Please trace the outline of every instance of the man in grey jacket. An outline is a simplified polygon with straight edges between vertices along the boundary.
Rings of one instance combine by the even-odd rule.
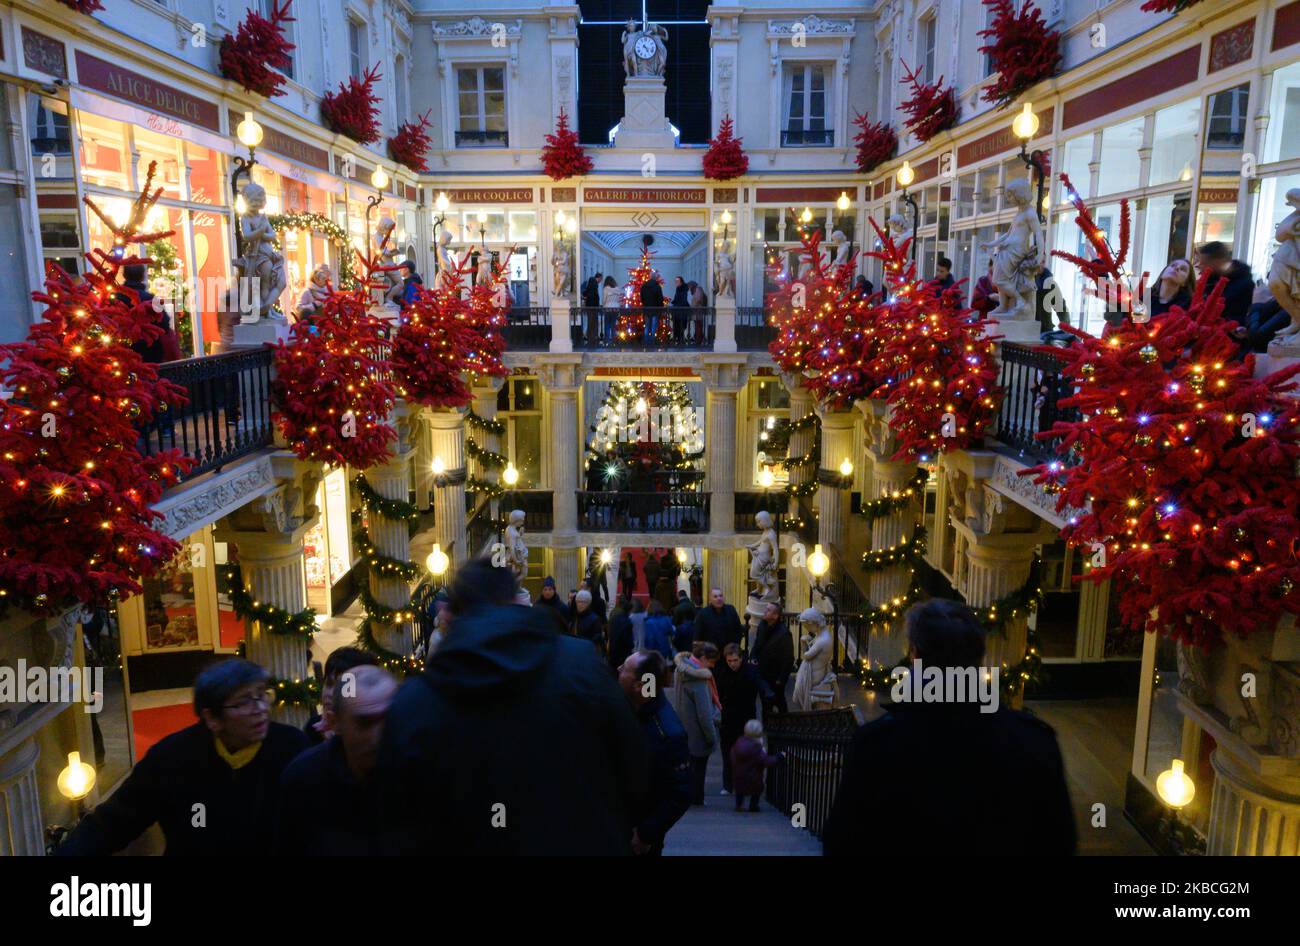
[[[691,762],[691,789],[693,805],[704,805],[704,783],[709,758],[719,742],[718,723],[720,716],[720,704],[712,672],[720,651],[712,644],[705,641],[696,641],[692,654],[681,652],[675,655],[676,683],[675,709],[686,731]]]

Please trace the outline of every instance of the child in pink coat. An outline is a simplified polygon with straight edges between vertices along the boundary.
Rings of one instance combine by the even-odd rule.
[[[759,812],[760,797],[764,789],[764,772],[784,759],[784,753],[770,754],[765,751],[763,744],[763,728],[760,720],[754,719],[746,723],[743,736],[736,741],[731,750],[731,765],[736,811],[741,811],[745,797],[750,796],[749,812]]]

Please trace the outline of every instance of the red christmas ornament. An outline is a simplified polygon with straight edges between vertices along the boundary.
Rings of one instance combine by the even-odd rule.
[[[541,153],[543,168],[546,174],[556,181],[590,173],[593,167],[593,162],[579,142],[577,132],[569,128],[566,111],[561,108],[554,134],[545,135],[546,142]]]
[[[130,346],[155,341],[162,331],[152,306],[116,284],[122,266],[150,261],[130,249],[170,235],[140,231],[161,190],[150,192],[156,165],[150,162],[144,186],[125,225],[114,223],[87,197],[85,203],[115,235],[115,251],[87,253],[88,270],[83,281],[76,281],[53,263],[47,268],[45,289],[32,297],[46,308],[25,341],[0,346],[0,381],[13,395],[0,403],[0,600],[39,612],[63,609],[75,603],[104,607],[114,598],[141,592],[140,579],[154,574],[177,553],[179,544],[152,527],[161,516],[150,507],[194,462],[173,449],[143,457],[139,448],[143,435],[166,439],[171,408],[186,403],[184,391],[166,380]]]
[[[745,174],[748,169],[749,161],[741,146],[743,139],[734,137],[733,131],[734,123],[731,117],[727,116],[721,122],[717,136],[709,142],[709,146],[702,160],[703,173],[706,178],[716,180],[728,180]]]
[[[362,78],[350,77],[346,84],[340,83],[338,91],[326,93],[321,104],[322,119],[332,131],[346,136],[362,144],[374,143],[380,136],[378,97],[373,90],[379,77],[378,62]]]
[[[926,84],[921,82],[918,75],[903,62],[904,82],[911,85],[913,94],[899,105],[910,117],[903,124],[922,142],[928,141],[941,132],[953,126],[957,119],[957,108],[955,94],[951,87],[944,88],[942,75],[936,83]]]
[[[223,76],[238,83],[246,90],[269,98],[284,94],[281,87],[286,79],[282,71],[287,71],[292,64],[289,54],[295,47],[286,37],[284,24],[295,20],[289,14],[290,0],[283,0],[273,5],[270,18],[262,17],[256,9],[250,8],[234,34],[223,37],[220,46],[220,69]]]
[[[893,129],[883,122],[871,123],[864,112],[855,116],[854,123],[860,130],[855,136],[857,169],[861,173],[869,173],[896,153],[898,145],[897,135]]]
[[[355,289],[329,294],[319,313],[292,325],[289,343],[279,342],[274,355],[276,378],[271,391],[277,408],[272,416],[290,448],[301,459],[365,469],[389,459],[397,434],[389,419],[397,396],[385,362],[386,323],[371,314],[371,290],[382,288],[375,275],[390,270],[360,256],[365,277]]]
[[[389,154],[395,162],[402,164],[414,171],[425,172],[429,170],[425,157],[432,143],[427,131],[431,126],[428,117],[431,112],[427,112],[415,122],[405,121],[399,126],[396,134],[388,139]]]
[[[1067,457],[1021,472],[1058,494],[1057,509],[1071,518],[1062,536],[1089,556],[1089,580],[1111,579],[1123,621],[1131,628],[1160,631],[1187,643],[1209,648],[1228,634],[1241,637],[1273,628],[1282,612],[1300,613],[1300,562],[1291,546],[1300,531],[1300,492],[1295,489],[1295,466],[1300,457],[1300,403],[1291,395],[1300,365],[1255,379],[1253,354],[1238,361],[1239,345],[1228,333],[1235,323],[1224,319],[1220,285],[1207,296],[1203,277],[1187,310],[1177,307],[1145,324],[1122,320],[1098,338],[1067,326],[1078,342],[1059,353],[1065,360],[1062,388],[1075,392],[1058,403],[1081,412],[1079,420],[1058,423],[1039,437],[1059,440],[1058,450]]]
[[[1017,0],[983,0],[984,5],[993,13],[993,19],[989,28],[979,31],[977,35],[990,38],[990,44],[980,47],[979,52],[988,54],[992,68],[997,74],[997,80],[982,91],[984,101],[997,103],[1001,107],[1007,106],[1033,85],[1055,74],[1060,64],[1060,33],[1048,27],[1039,9],[1026,1],[1019,10]]]
[[[77,12],[88,15],[100,10],[104,9],[103,4],[98,0],[59,0],[60,3]]]

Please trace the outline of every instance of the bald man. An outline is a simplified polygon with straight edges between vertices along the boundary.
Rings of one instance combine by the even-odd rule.
[[[317,856],[379,854],[376,791],[373,775],[387,712],[398,687],[390,673],[376,666],[361,665],[342,672],[335,684],[331,715],[335,737],[301,754],[286,770],[282,778],[276,850],[279,854]]]

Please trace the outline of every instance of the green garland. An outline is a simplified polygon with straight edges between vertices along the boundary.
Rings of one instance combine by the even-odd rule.
[[[277,704],[299,706],[310,709],[319,703],[322,686],[321,681],[314,677],[291,681],[269,676],[266,684],[276,691]],[[236,655],[247,660],[247,640],[241,640],[236,647]]]
[[[425,575],[425,569],[414,561],[404,561],[384,555],[370,541],[364,531],[359,530],[354,532],[353,539],[358,558],[364,560],[367,567],[376,571],[380,577],[400,579],[409,583]]]
[[[368,615],[358,627],[356,646],[374,655],[385,669],[398,674],[418,672],[422,669],[418,660],[391,651],[383,647],[375,637],[372,618]]]
[[[930,474],[924,469],[918,469],[905,488],[894,495],[882,497],[862,503],[858,513],[869,522],[906,509],[923,490]]]
[[[502,421],[480,417],[471,408],[467,412],[465,419],[470,426],[477,430],[484,431],[491,435],[501,436],[506,433],[506,424]]]
[[[472,476],[467,476],[466,483],[466,490],[472,493],[485,495],[489,500],[501,498],[506,492],[503,486]]]
[[[338,255],[338,270],[337,289],[348,290],[354,288],[357,282],[354,266],[354,254],[348,233],[331,219],[320,214],[305,212],[268,215],[268,221],[277,234],[284,230],[305,230],[321,234],[329,239],[340,251]]]
[[[380,495],[370,484],[363,473],[358,473],[353,482],[362,503],[366,508],[385,518],[404,520],[413,520],[419,517],[419,510],[415,504],[399,499],[389,499]]]
[[[473,439],[467,437],[465,441],[465,451],[468,457],[477,461],[482,468],[489,469],[504,469],[508,464],[508,459],[504,455],[479,447]]]
[[[863,570],[873,572],[897,565],[905,564],[915,569],[923,560],[926,547],[924,526],[917,524],[910,540],[905,539],[887,549],[864,552],[861,558]]]
[[[806,497],[814,495],[817,491],[820,485],[816,479],[811,479],[802,483],[789,483],[784,486],[783,490],[787,496],[794,497]]]
[[[309,607],[294,613],[270,604],[254,600],[251,594],[243,584],[242,571],[238,565],[232,564],[227,567],[226,576],[232,609],[241,619],[257,621],[266,632],[277,635],[297,636],[310,641],[317,629],[315,609]]]

